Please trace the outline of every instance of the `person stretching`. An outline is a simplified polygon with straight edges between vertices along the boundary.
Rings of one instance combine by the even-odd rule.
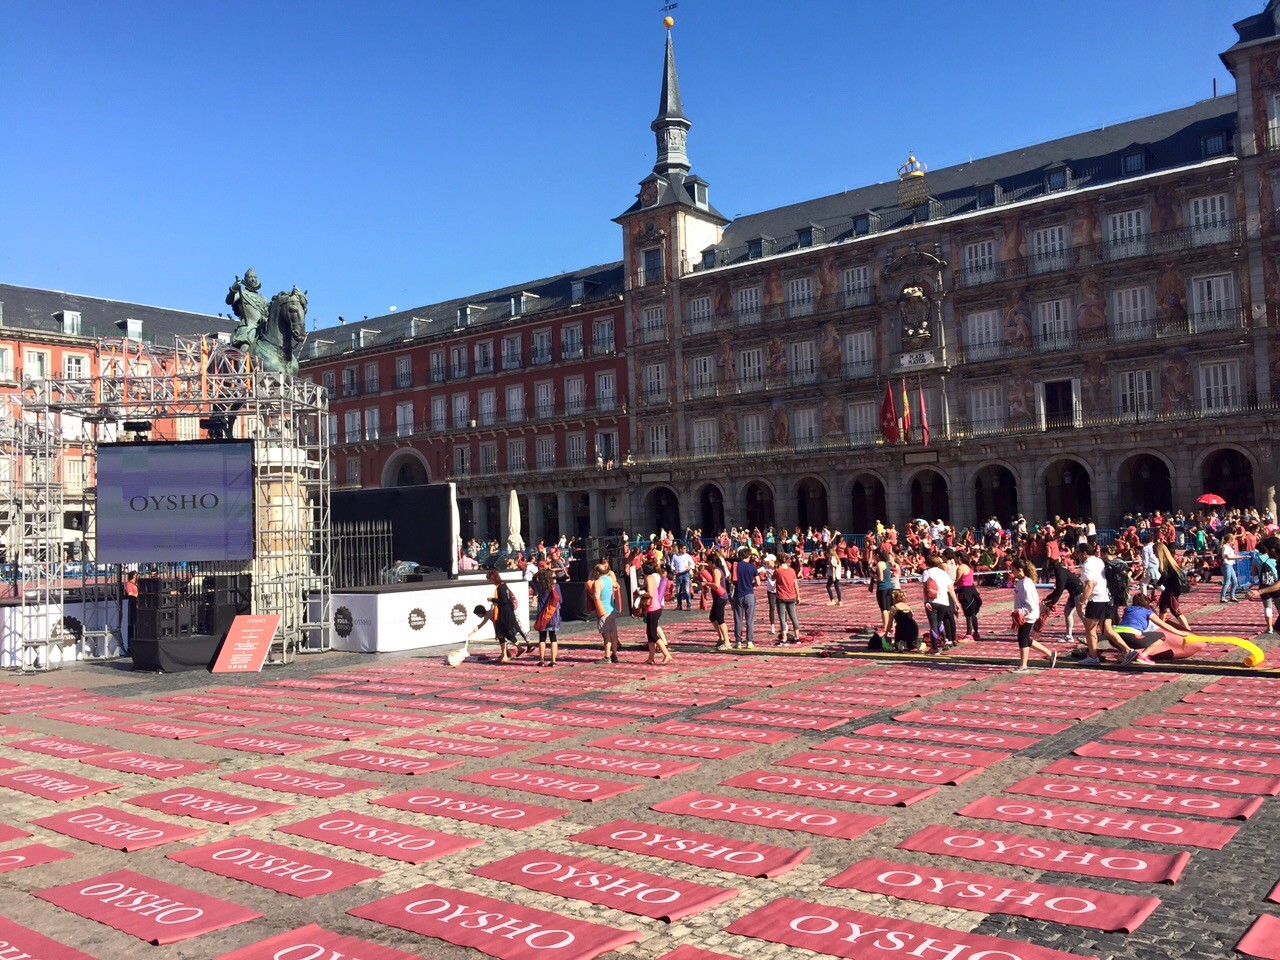
[[[1033,638],[1033,628],[1040,615],[1040,603],[1037,587],[1037,572],[1032,562],[1024,559],[1017,562],[1013,568],[1020,578],[1015,582],[1013,619],[1017,627],[1017,638],[1020,662],[1014,673],[1027,673],[1030,650],[1034,648],[1048,659],[1048,665],[1051,669],[1056,666],[1057,654]]]

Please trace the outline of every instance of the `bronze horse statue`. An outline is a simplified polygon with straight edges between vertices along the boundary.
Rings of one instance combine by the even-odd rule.
[[[296,286],[289,292],[280,291],[270,301],[267,318],[259,323],[255,336],[248,349],[259,370],[296,375],[298,370],[298,352],[306,336],[307,293]]]

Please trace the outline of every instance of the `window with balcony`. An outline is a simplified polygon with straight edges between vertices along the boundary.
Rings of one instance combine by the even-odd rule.
[[[572,433],[567,435],[566,440],[567,466],[571,468],[580,468],[588,465],[586,447],[586,437],[584,433]]]
[[[641,315],[640,334],[641,343],[651,343],[663,341],[666,337],[666,324],[665,307],[661,305],[657,305],[644,308]]]
[[[527,442],[523,437],[518,439],[508,439],[507,444],[507,472],[520,472],[526,469]]]
[[[686,310],[686,319],[691,333],[707,332],[712,329],[713,315],[712,298],[708,296],[699,296],[688,299]]]
[[[519,423],[525,420],[525,393],[524,386],[520,384],[506,386],[505,401],[506,420],[510,423]]]
[[[1066,231],[1064,225],[1055,225],[1034,230],[1031,235],[1029,271],[1033,274],[1061,270],[1067,266]]]
[[[478,404],[478,421],[480,426],[493,426],[497,419],[497,410],[496,389],[490,388],[479,391],[477,396]]]
[[[368,394],[376,393],[380,391],[380,383],[379,368],[377,362],[370,362],[365,365],[364,370],[364,391]]]
[[[433,351],[430,356],[430,374],[432,383],[437,383],[444,382],[446,378],[446,373],[445,356],[443,351]]]
[[[796,277],[787,280],[785,286],[785,299],[788,317],[798,317],[811,315],[814,310],[814,283],[812,277]]]
[[[1115,338],[1121,340],[1146,339],[1154,334],[1154,319],[1151,309],[1151,300],[1149,286],[1136,286],[1116,289],[1112,296],[1112,333]]]
[[[996,357],[1000,355],[1002,343],[1002,327],[1000,310],[982,310],[969,313],[964,317],[965,356],[966,360],[975,361]]]
[[[606,356],[611,355],[616,351],[615,334],[615,326],[613,317],[593,321],[592,333],[593,355],[598,356]]]
[[[396,414],[396,437],[403,437],[410,436],[414,430],[413,420],[414,410],[412,401],[397,403],[395,410]]]
[[[470,476],[471,472],[471,449],[469,445],[461,445],[453,447],[453,472],[455,476],[462,477]]]
[[[475,370],[476,374],[485,374],[493,372],[494,367],[493,356],[493,340],[487,340],[476,343],[474,347]]]
[[[597,432],[596,437],[596,466],[606,469],[611,469],[616,465],[618,458],[619,444],[617,431],[610,430]]]
[[[470,396],[466,394],[456,394],[452,396],[453,425],[454,429],[464,429],[469,427],[470,415]]]
[[[359,485],[361,480],[360,459],[353,457],[345,460],[345,483],[350,486]]]
[[[360,411],[356,410],[347,410],[344,415],[344,440],[347,444],[360,442],[362,432],[361,415]]]
[[[579,359],[583,357],[582,324],[574,324],[568,324],[561,328],[561,358],[565,360]]]
[[[967,243],[964,247],[964,262],[962,280],[962,286],[972,286],[992,282],[996,276],[995,257],[995,242],[990,238]]]
[[[649,403],[665,403],[668,399],[668,388],[667,367],[666,363],[651,363],[645,365],[643,375],[644,399]]]
[[[1220,412],[1234,410],[1241,404],[1240,374],[1238,361],[1226,361],[1204,362],[1199,365],[1200,409],[1205,412]]]
[[[1039,302],[1035,304],[1036,325],[1035,332],[1036,347],[1041,350],[1059,350],[1068,348],[1074,344],[1074,325],[1068,300],[1063,298]]]
[[[433,430],[440,431],[447,429],[447,399],[442,396],[432,397],[431,406],[432,416],[431,425]]]
[[[503,337],[501,348],[502,352],[502,364],[504,370],[519,369],[522,365],[522,359],[521,338],[519,334]]]
[[[691,358],[689,362],[689,380],[690,396],[694,398],[710,396],[715,393],[715,368],[713,355],[704,355]]]
[[[564,382],[565,402],[565,415],[582,415],[585,410],[585,378],[581,376],[567,377]]]
[[[857,444],[863,444],[874,443],[881,435],[878,412],[875,404],[871,402],[857,402],[848,404],[846,411],[846,435],[850,442]]]
[[[533,331],[531,358],[533,364],[538,365],[550,363],[552,358],[551,334],[550,330]]]
[[[821,444],[821,436],[819,428],[818,411],[813,408],[803,408],[793,412],[790,425],[792,442],[796,449],[813,449]]]
[[[456,379],[465,378],[468,374],[468,361],[466,347],[458,345],[450,348],[450,372],[452,377]]]
[[[556,468],[556,450],[555,437],[537,437],[536,444],[536,468],[541,471],[552,470]]]
[[[1229,273],[1194,277],[1191,283],[1194,332],[1230,329],[1236,326],[1235,291],[1234,277]]]
[[[749,413],[741,417],[739,433],[741,450],[745,452],[761,451],[767,448],[767,424],[765,415],[761,413]]]
[[[321,384],[329,398],[335,397],[335,371],[326,369],[322,374]],[[12,372],[11,364],[13,355],[6,349],[0,350],[0,360],[7,361],[3,369],[0,373],[0,377],[7,379],[11,378]]]
[[[380,437],[380,410],[377,408],[367,408],[364,412],[364,439],[370,441],[377,441]]]
[[[498,464],[497,443],[492,441],[481,443],[479,447],[480,465],[480,473],[486,475],[492,475],[498,473]]]
[[[1107,258],[1113,260],[1143,255],[1147,252],[1149,246],[1145,210],[1135,209],[1111,214],[1108,218],[1108,231]]]
[[[847,333],[844,338],[844,375],[851,378],[871,376],[875,373],[876,362],[875,353],[875,332],[870,330],[865,330]]]
[[[1155,409],[1154,373],[1149,369],[1122,371],[1116,379],[1119,410],[1126,416],[1135,419],[1148,419],[1154,417]]]
[[[759,323],[761,319],[761,289],[757,286],[738,288],[735,292],[735,320],[740,325],[749,325]]]
[[[535,401],[537,417],[542,419],[553,417],[555,413],[555,403],[554,384],[550,381],[540,381],[535,386]]]
[[[812,340],[792,341],[788,346],[788,369],[790,382],[794,384],[808,384],[816,381],[817,373],[814,344]]]
[[[617,380],[615,371],[601,371],[596,374],[595,386],[596,408],[598,412],[606,413],[613,412],[617,409]]]
[[[665,282],[666,277],[664,270],[663,251],[660,246],[645,248],[642,254],[641,274],[638,280],[641,286]]]
[[[665,423],[648,424],[645,433],[646,454],[650,457],[669,457],[671,452],[670,433],[669,425]]]
[[[347,367],[342,370],[342,397],[349,397],[358,395],[358,370],[354,367]]]
[[[1192,243],[1198,245],[1220,243],[1230,239],[1229,218],[1226,193],[1220,193],[1202,197],[1193,198],[1189,205],[1189,221]]]
[[[410,356],[401,356],[396,358],[396,386],[399,388],[406,388],[412,386],[412,362]]]
[[[760,347],[738,351],[737,382],[739,391],[751,391],[763,389],[765,385],[765,373],[763,352]]]
[[[88,368],[88,356],[74,354],[63,354],[63,377],[67,379],[82,379],[87,376]]]
[[[692,424],[692,441],[694,454],[700,456],[712,455],[718,452],[718,420],[711,418],[694,420]]]
[[[1006,408],[1003,386],[992,385],[972,388],[968,392],[970,429],[973,435],[978,436],[995,433],[1003,430]]]
[[[1035,383],[1035,399],[1038,422],[1041,429],[1061,429],[1081,427],[1083,418],[1080,383],[1079,377]]]
[[[327,430],[326,442],[330,444],[338,443],[340,439],[339,429],[338,431],[339,421],[337,413],[329,413],[326,418]]]
[[[872,297],[872,285],[871,266],[866,264],[846,268],[841,271],[840,278],[841,290],[845,307],[851,307],[861,306],[870,304]]]

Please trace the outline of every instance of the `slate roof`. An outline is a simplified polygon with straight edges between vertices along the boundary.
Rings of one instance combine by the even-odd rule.
[[[221,317],[56,291],[0,284],[0,301],[4,329],[17,329],[55,334],[64,332],[53,314],[62,310],[77,311],[81,314],[80,335],[91,338],[123,336],[125,319],[140,320],[144,340],[163,342],[176,334],[208,334],[234,331],[236,320]]]
[[[998,183],[1005,203],[1032,198],[1045,192],[1045,169],[1064,163],[1070,168],[1072,188],[1122,179],[1121,158],[1136,147],[1146,149],[1146,172],[1185,165],[1203,160],[1202,137],[1224,131],[1229,155],[1235,128],[1236,97],[1234,93],[1170,111],[927,172],[928,194],[938,202],[930,219],[977,210],[977,186]],[[797,246],[795,232],[813,223],[825,228],[825,243],[853,235],[853,218],[870,210],[879,216],[881,231],[913,222],[913,210],[897,206],[897,179],[740,217],[726,227],[721,242],[716,245],[719,265],[746,259],[748,241],[764,236],[776,238],[775,254]]]
[[[624,289],[622,262],[616,261],[436,303],[362,319],[314,330],[309,335],[310,348],[305,350],[303,363],[346,352],[357,346],[356,336],[360,330],[371,331],[357,345],[362,349],[399,342],[407,338],[432,338],[455,334],[459,308],[473,307],[466,330],[512,320],[511,299],[521,293],[533,294],[521,315],[525,318],[572,307],[572,287],[575,280],[586,281],[582,307],[587,308],[620,297]]]

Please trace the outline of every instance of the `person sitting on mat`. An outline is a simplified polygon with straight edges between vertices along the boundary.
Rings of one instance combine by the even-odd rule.
[[[1194,647],[1185,642],[1185,632],[1161,619],[1153,609],[1150,598],[1137,591],[1133,596],[1115,629],[1122,635],[1130,647],[1139,650],[1137,662],[1145,665],[1192,657],[1195,653]]]
[[[892,617],[894,649],[898,652],[919,652],[919,628],[912,609],[908,602],[906,592],[900,589],[893,589],[890,594],[891,604],[889,608]]]
[[[1029,651],[1034,648],[1048,659],[1049,669],[1056,666],[1057,654],[1033,637],[1034,626],[1040,616],[1040,601],[1037,588],[1038,576],[1034,564],[1029,560],[1024,559],[1016,562],[1013,569],[1018,578],[1015,583],[1013,620],[1017,628],[1017,639],[1019,650],[1019,666],[1012,671],[1020,674],[1029,672]]]

